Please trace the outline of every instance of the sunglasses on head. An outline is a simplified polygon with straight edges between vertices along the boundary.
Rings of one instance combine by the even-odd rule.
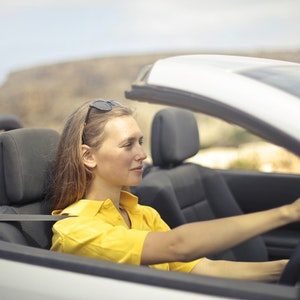
[[[114,106],[115,107],[119,107],[123,106],[118,102],[113,100],[97,100],[93,102],[89,105],[89,108],[84,122],[86,125],[92,108],[96,109],[99,111],[104,112],[108,112],[112,110]]]

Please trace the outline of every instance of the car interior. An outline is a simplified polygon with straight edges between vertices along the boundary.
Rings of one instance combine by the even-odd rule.
[[[294,175],[260,174],[256,173],[215,170],[184,161],[198,152],[200,148],[200,143],[197,123],[191,111],[175,108],[166,108],[156,114],[152,126],[151,149],[153,164],[148,166],[141,185],[132,190],[139,197],[140,203],[154,207],[171,228],[190,222],[236,215],[280,205],[283,194],[286,201],[292,201],[300,196],[300,176]],[[50,214],[50,204],[45,201],[44,197],[50,178],[51,164],[54,158],[60,135],[52,129],[20,128],[0,133],[0,214]],[[300,224],[293,224],[264,236],[259,236],[225,252],[216,254],[210,258],[250,261],[262,261],[276,258],[287,258],[292,254],[300,239]],[[51,227],[54,222],[44,222],[23,221],[19,222],[0,222],[0,241],[49,250],[51,240]],[[97,264],[79,258],[73,267],[75,258],[63,254],[59,259],[60,263],[77,269],[80,264],[90,265],[90,271],[103,274],[103,268],[110,268],[105,264],[97,269]],[[141,267],[142,276],[133,280],[143,280],[148,281],[150,276],[157,285],[163,285],[164,281],[159,275],[160,271],[153,270],[153,274]],[[191,290],[203,289],[200,284],[201,280],[188,278],[189,284],[180,277],[178,288],[188,289],[191,284]],[[105,276],[124,278],[124,273],[116,274],[116,268],[110,272],[106,270]],[[296,278],[281,282],[292,286],[300,279],[297,272]],[[203,292],[223,293],[227,286],[213,291],[206,286]],[[246,290],[250,300],[252,294],[258,293],[251,284]],[[54,255],[59,253],[51,253],[51,264],[55,260]],[[2,253],[10,253],[6,245]],[[173,281],[178,274],[170,275]],[[288,190],[284,195],[282,190],[283,187]],[[264,201],[270,197],[274,202]],[[41,260],[33,258],[33,263]],[[131,276],[127,276],[125,280],[130,280]],[[267,292],[275,293],[276,289]],[[257,184],[262,181],[264,185]],[[263,196],[258,196],[263,191]],[[123,267],[130,270],[129,266]],[[273,299],[273,293],[269,299]]]

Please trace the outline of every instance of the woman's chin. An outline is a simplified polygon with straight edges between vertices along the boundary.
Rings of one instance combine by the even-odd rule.
[[[133,186],[131,187],[137,186],[141,183],[142,179],[142,177],[138,178],[135,179],[130,181],[130,185],[129,183],[128,186]]]

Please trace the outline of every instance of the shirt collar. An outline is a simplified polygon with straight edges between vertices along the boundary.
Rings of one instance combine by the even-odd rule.
[[[120,204],[123,205],[121,206],[130,210],[134,210],[137,206],[138,202],[138,197],[129,192],[125,191],[121,191],[120,200]]]
[[[51,213],[54,215],[63,215],[63,214],[75,216],[86,216],[90,217],[95,216],[99,212],[102,207],[104,203],[108,205],[114,205],[110,199],[102,200],[95,200],[81,199],[62,210],[56,210]],[[138,201],[138,197],[126,191],[121,191],[120,200],[120,204],[125,208],[133,212],[137,207]]]

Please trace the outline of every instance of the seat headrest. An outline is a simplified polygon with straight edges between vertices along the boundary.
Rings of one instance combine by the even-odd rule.
[[[152,123],[151,142],[151,150],[153,165],[158,166],[166,166],[175,165],[196,154],[200,150],[200,145],[198,127],[196,120],[192,112],[187,110],[176,108],[167,108],[159,111],[155,116]]]
[[[0,133],[0,205],[22,204],[39,200],[44,195],[50,163],[54,160],[60,136],[57,132],[51,129],[22,128],[14,130]]]
[[[18,116],[12,115],[0,115],[0,129],[6,131],[7,131],[23,127],[20,121],[17,117]]]

